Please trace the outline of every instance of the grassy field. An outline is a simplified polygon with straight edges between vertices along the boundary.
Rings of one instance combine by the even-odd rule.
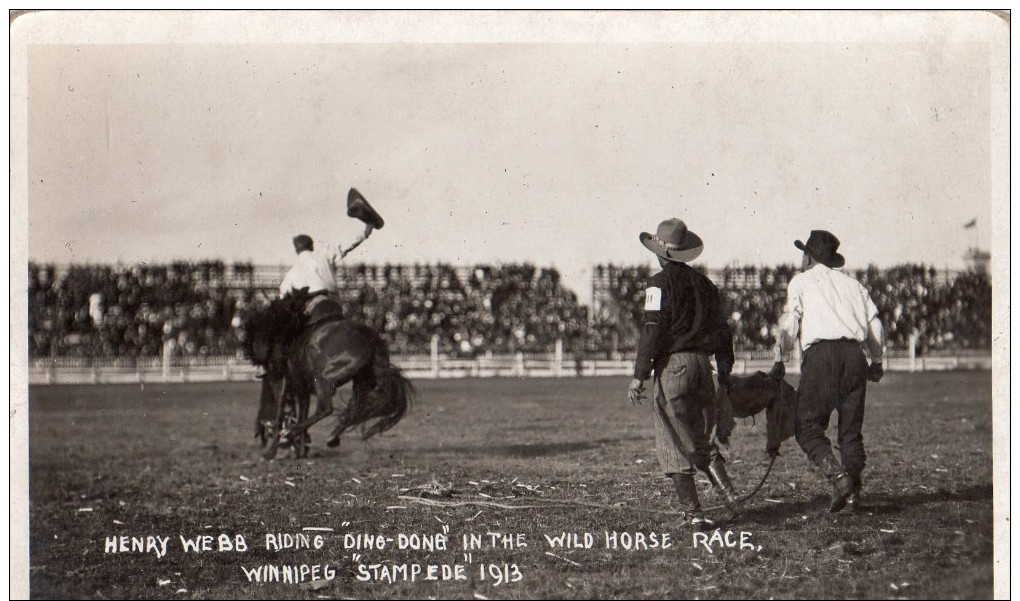
[[[992,590],[991,378],[988,372],[892,374],[869,390],[865,428],[867,513],[826,514],[827,487],[791,439],[785,443],[771,477],[740,518],[697,547],[672,510],[674,493],[655,462],[649,407],[630,407],[624,378],[419,381],[417,405],[399,426],[375,440],[345,438],[338,449],[323,448],[328,426],[314,428],[311,458],[259,461],[252,434],[258,384],[37,387],[30,389],[31,585],[34,598],[810,598],[991,598]],[[731,474],[740,489],[752,486],[764,471],[764,420],[739,424],[728,453]],[[297,567],[299,583],[253,583],[245,573],[263,565]],[[121,537],[154,537],[154,547],[135,552],[120,552]],[[580,548],[552,548],[545,537],[576,532]],[[180,538],[205,537],[213,551],[184,551]],[[312,548],[276,550],[266,534],[283,543],[307,541]],[[448,566],[450,581],[437,566],[434,580],[427,580],[429,565]],[[659,545],[634,549],[639,534]],[[617,548],[606,548],[606,532],[615,532]],[[717,503],[703,479],[703,501]],[[386,548],[367,547],[381,534]],[[235,550],[216,550],[224,540]]]

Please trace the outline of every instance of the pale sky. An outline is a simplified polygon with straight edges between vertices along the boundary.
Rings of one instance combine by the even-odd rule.
[[[826,228],[839,236],[849,267],[917,262],[958,269],[968,246],[991,246],[993,191],[991,45],[946,33],[946,23],[927,20],[901,35],[870,22],[874,35],[774,35],[763,41],[729,31],[697,36],[598,36],[486,43],[480,34],[465,43],[375,43],[317,36],[307,43],[168,43],[156,32],[149,43],[58,43],[28,46],[28,257],[58,263],[219,259],[278,264],[292,261],[291,236],[306,232],[321,242],[347,243],[362,228],[344,214],[347,189],[357,187],[387,221],[348,261],[454,263],[529,261],[560,268],[573,288],[584,285],[594,263],[652,263],[637,237],[671,216],[681,218],[707,242],[699,262],[707,265],[800,263],[793,241]],[[828,18],[834,24],[861,15],[844,13]]]

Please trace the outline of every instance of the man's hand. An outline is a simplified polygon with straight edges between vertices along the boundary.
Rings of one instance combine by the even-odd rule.
[[[780,380],[784,379],[786,372],[785,368],[785,364],[781,361],[776,361],[773,365],[771,370],[769,374],[770,377],[775,379]]]
[[[628,391],[629,398],[633,406],[637,406],[642,404],[642,399],[644,399],[644,385],[642,380],[632,379]]]
[[[882,378],[884,374],[883,364],[880,362],[871,362],[868,373],[868,380],[872,382],[879,382]]]

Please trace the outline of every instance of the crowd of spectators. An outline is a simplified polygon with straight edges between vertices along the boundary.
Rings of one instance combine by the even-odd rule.
[[[871,293],[887,331],[887,344],[890,349],[905,350],[913,346],[920,355],[934,351],[972,349],[991,349],[991,279],[985,271],[973,270],[952,274],[921,265],[904,265],[885,269],[872,268],[851,272]],[[710,273],[695,265],[721,288],[723,306],[728,315],[736,349],[743,351],[766,351],[774,345],[773,329],[783,310],[788,282],[799,270],[790,264],[776,267],[732,266]],[[644,283],[650,272],[646,267],[616,267],[610,265],[597,267],[595,273],[596,316],[602,316],[601,331],[626,331],[618,338],[618,352],[633,352],[638,334],[633,330],[614,325],[615,316],[633,323],[640,323]]]
[[[557,270],[522,264],[462,266],[439,265],[346,265],[338,275],[347,312],[383,333],[394,353],[429,353],[434,338],[443,355],[470,357],[493,354],[550,352],[560,339],[565,353],[621,357],[634,351],[643,315],[644,283],[651,272],[648,266],[596,265],[593,276],[591,308],[581,304],[575,294],[564,287]],[[29,357],[157,358],[168,352],[186,356],[237,355],[246,314],[274,298],[283,271],[213,262],[152,265],[29,265]],[[952,275],[926,267],[910,265],[881,270],[872,268],[854,273],[871,292],[887,327],[890,349],[905,349],[913,343],[920,353],[953,349],[989,349],[991,342],[991,280],[983,271],[968,271]],[[738,351],[765,351],[774,343],[771,331],[782,309],[787,282],[797,270],[791,266],[768,268],[740,266],[708,273],[720,287]]]
[[[991,349],[991,316],[992,304],[990,276],[984,271],[966,271],[949,280],[934,268],[912,265],[904,265],[885,270],[871,269],[858,271],[855,275],[871,292],[887,330],[888,345],[892,348],[905,348],[914,342],[919,353],[952,349]]]
[[[343,293],[347,310],[353,315],[386,334],[394,352],[429,353],[433,335],[438,335],[439,351],[452,355],[471,356],[521,351],[527,353],[548,351],[559,337],[571,339],[587,326],[587,312],[578,302],[578,296],[562,287],[558,271],[525,264],[492,266],[482,265],[460,270],[443,264],[429,265],[372,267],[358,266],[342,270],[339,279],[345,283]]]
[[[238,345],[239,314],[256,296],[256,289],[233,290],[228,287],[223,262],[179,263],[164,265],[111,266],[107,265],[73,265],[60,273],[51,265],[29,264],[29,356],[128,357],[160,357],[166,346],[188,355],[220,355],[233,353]]]

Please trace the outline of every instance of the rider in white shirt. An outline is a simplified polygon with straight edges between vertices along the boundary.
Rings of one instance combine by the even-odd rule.
[[[281,298],[305,287],[310,295],[322,292],[334,295],[338,290],[336,279],[336,264],[369,237],[374,228],[367,226],[364,234],[346,249],[315,251],[312,237],[302,234],[294,237],[293,242],[298,259],[285,276],[280,287]]]

